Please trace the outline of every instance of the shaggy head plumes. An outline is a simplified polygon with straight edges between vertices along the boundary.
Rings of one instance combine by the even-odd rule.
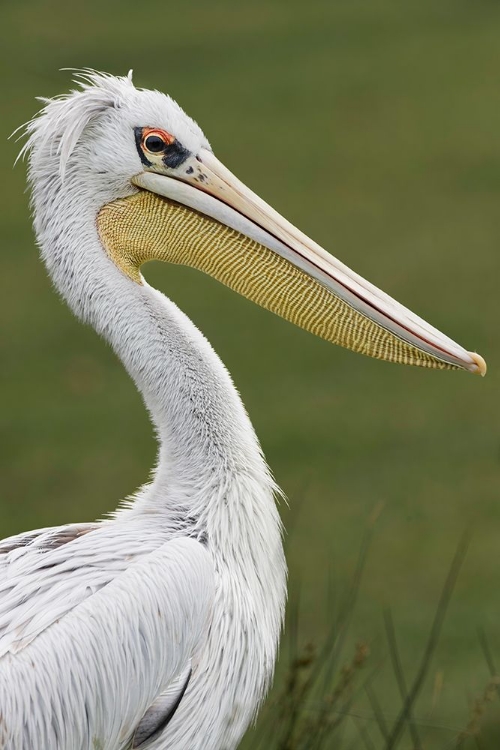
[[[44,105],[40,112],[24,126],[23,131],[28,138],[20,153],[19,158],[30,155],[30,178],[33,182],[33,171],[41,167],[46,168],[48,159],[53,169],[56,160],[58,173],[61,181],[79,150],[85,152],[86,159],[94,153],[99,161],[95,164],[97,173],[102,173],[108,167],[114,173],[128,168],[129,177],[141,170],[132,132],[135,127],[159,127],[171,132],[190,150],[195,152],[201,148],[210,148],[207,140],[199,127],[171,97],[160,92],[136,88],[133,83],[131,72],[126,76],[115,76],[89,70],[77,72],[73,81],[80,87],[53,99],[40,98]],[[92,142],[92,150],[85,150],[85,142]]]

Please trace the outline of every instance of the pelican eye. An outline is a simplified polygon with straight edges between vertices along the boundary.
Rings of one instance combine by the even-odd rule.
[[[144,143],[144,148],[151,153],[161,153],[165,148],[167,144],[165,142],[163,138],[156,134],[150,134],[145,138]]]

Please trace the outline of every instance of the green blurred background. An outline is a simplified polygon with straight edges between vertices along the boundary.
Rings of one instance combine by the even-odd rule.
[[[486,380],[455,372],[432,372],[375,362],[317,340],[191,270],[150,265],[147,279],[175,300],[203,330],[231,372],[247,406],[269,462],[291,505],[281,505],[283,521],[291,530],[287,543],[292,597],[300,590],[302,640],[322,641],[329,618],[326,592],[330,575],[344,588],[351,577],[363,533],[375,509],[380,510],[351,628],[351,640],[368,640],[373,665],[380,663],[378,696],[387,717],[396,714],[397,692],[389,664],[381,613],[384,605],[392,608],[408,681],[415,672],[453,553],[464,528],[473,527],[472,541],[447,616],[440,644],[416,713],[444,730],[429,733],[426,747],[444,747],[468,721],[471,700],[482,692],[489,676],[476,631],[482,626],[500,663],[500,577],[498,241],[500,234],[500,4],[491,0],[371,0],[208,2],[33,2],[3,2],[0,9],[1,127],[0,171],[1,221],[0,331],[1,367],[0,537],[30,528],[101,517],[148,478],[156,448],[142,403],[117,360],[95,333],[77,322],[54,294],[34,247],[22,164],[12,169],[19,145],[6,137],[38,109],[34,97],[68,90],[71,75],[59,68],[87,66],[122,75],[133,67],[135,84],[167,91],[201,124],[220,159],[271,204],[335,255],[466,347],[483,353],[490,367]],[[489,713],[500,715],[498,702]]]

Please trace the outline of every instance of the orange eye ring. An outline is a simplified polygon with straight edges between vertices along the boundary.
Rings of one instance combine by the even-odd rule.
[[[148,129],[143,132],[142,143],[144,150],[151,154],[160,154],[165,150],[167,146],[172,144],[175,139],[174,137],[164,131],[158,130]]]

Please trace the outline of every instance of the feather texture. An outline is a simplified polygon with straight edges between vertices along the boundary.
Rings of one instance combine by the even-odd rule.
[[[150,746],[153,739],[159,736],[163,731],[175,713],[184,695],[189,683],[192,673],[191,661],[188,663],[181,673],[175,678],[146,711],[134,733],[132,749],[145,748],[146,743]]]
[[[108,584],[72,606],[65,616],[56,620],[16,653],[5,654],[0,663],[0,700],[6,728],[6,737],[3,747],[9,750],[24,748],[101,748],[108,750],[127,746],[140,719],[159,693],[167,688],[198,649],[208,629],[214,591],[214,577],[207,551],[195,540],[177,539],[164,545],[113,577]]]

